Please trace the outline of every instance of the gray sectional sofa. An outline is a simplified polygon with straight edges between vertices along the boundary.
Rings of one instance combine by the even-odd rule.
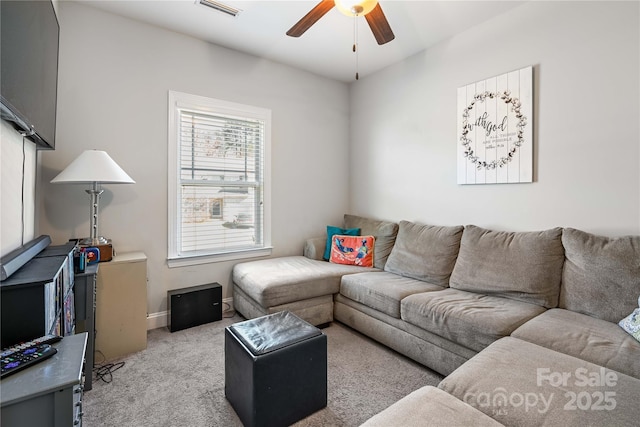
[[[366,425],[618,425],[640,425],[640,343],[616,324],[636,309],[640,288],[640,236],[608,238],[569,228],[558,228],[537,232],[510,232],[489,230],[474,226],[433,226],[403,221],[396,223],[345,214],[343,228],[360,228],[361,234],[375,236],[374,268],[339,265],[322,260],[327,237],[308,240],[302,256],[276,258],[237,264],[233,271],[235,309],[248,318],[288,309],[316,326],[335,319],[446,376],[439,386],[419,389],[368,421]]]

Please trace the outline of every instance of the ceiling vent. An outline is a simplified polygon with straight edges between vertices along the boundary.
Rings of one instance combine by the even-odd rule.
[[[235,17],[240,13],[240,10],[224,4],[216,1],[210,0],[196,0],[196,2],[202,5],[207,6],[218,11],[229,15]]]

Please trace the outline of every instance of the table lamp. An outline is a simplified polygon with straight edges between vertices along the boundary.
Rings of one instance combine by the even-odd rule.
[[[90,212],[90,237],[82,239],[79,244],[83,245],[94,246],[108,243],[107,239],[99,235],[98,230],[98,216],[99,200],[100,196],[104,190],[101,189],[102,184],[113,184],[136,183],[105,151],[93,150],[86,150],[71,163],[50,182],[55,184],[62,183],[78,183],[91,184],[92,188],[86,191],[90,196],[91,201]]]

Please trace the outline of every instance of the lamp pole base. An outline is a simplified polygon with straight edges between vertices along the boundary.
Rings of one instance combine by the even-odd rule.
[[[80,239],[79,241],[79,245],[84,246],[95,246],[102,245],[110,243],[110,240],[107,239],[102,236],[97,236],[99,237],[93,238],[89,237]]]

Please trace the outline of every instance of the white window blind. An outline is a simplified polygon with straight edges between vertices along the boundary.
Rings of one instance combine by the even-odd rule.
[[[258,250],[268,247],[268,225],[265,219],[265,181],[266,159],[270,113],[251,107],[172,92],[170,98],[173,120],[173,148],[177,158],[171,160],[176,171],[174,192],[175,210],[170,215],[173,229],[173,243],[170,238],[169,258],[200,257],[209,255],[232,254]]]

